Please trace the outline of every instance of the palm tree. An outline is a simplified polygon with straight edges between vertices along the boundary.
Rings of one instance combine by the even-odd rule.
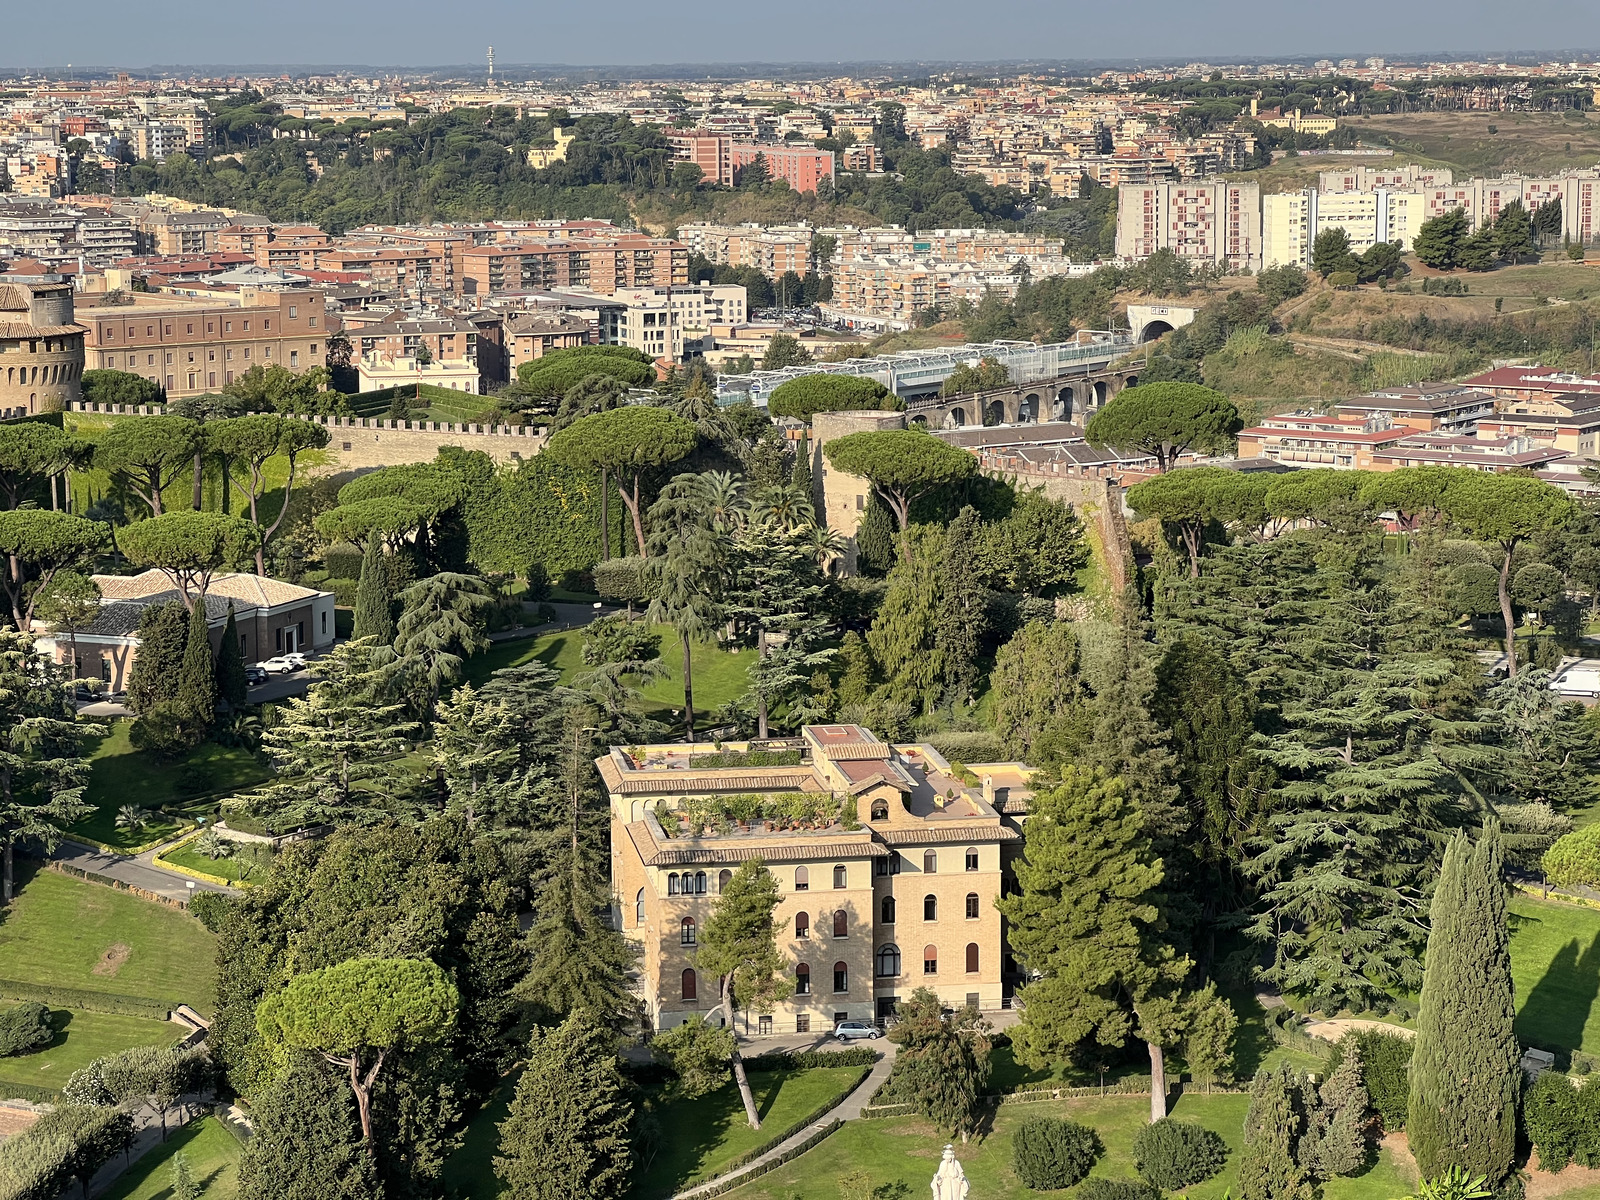
[[[651,522],[650,555],[645,564],[655,585],[655,594],[645,614],[648,622],[672,625],[682,642],[687,741],[694,741],[691,643],[711,637],[725,620],[720,601],[726,562],[726,544],[716,522],[738,520],[740,513],[737,484],[729,476],[713,473],[705,475],[681,474],[669,482],[650,511]]]
[[[789,534],[815,521],[815,510],[810,500],[801,489],[791,484],[777,484],[765,488],[757,494],[752,505],[752,515],[759,521],[775,527],[784,534]]]
[[[843,559],[846,547],[845,541],[838,532],[812,522],[799,531],[800,543],[816,564],[820,573],[825,576],[829,575],[834,565]]]
[[[150,822],[151,815],[148,810],[132,804],[128,804],[120,807],[117,814],[115,823],[118,828],[127,830],[133,833],[137,833],[145,829]]]

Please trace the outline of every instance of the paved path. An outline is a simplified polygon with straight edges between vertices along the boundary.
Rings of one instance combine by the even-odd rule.
[[[51,858],[173,900],[186,900],[193,891],[207,891],[238,895],[237,889],[194,879],[162,868],[153,863],[154,856],[168,847],[170,843],[135,856],[110,853],[75,842],[61,841]]]
[[[859,1119],[863,1108],[890,1074],[898,1046],[883,1037],[870,1043],[881,1055],[866,1079],[837,1106],[763,1155],[735,1171],[677,1193],[672,1200],[692,1200],[715,1188],[722,1188],[732,1181],[742,1179],[766,1164],[788,1152],[816,1134],[822,1127],[834,1121]]]

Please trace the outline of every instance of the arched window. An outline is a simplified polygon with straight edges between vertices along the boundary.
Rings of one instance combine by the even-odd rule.
[[[881,799],[877,799],[872,802],[870,812],[870,819],[873,821],[887,821],[889,814],[889,809],[887,800]]]
[[[834,912],[832,924],[834,937],[839,938],[848,936],[848,917],[846,911],[841,909]]]
[[[930,944],[925,946],[923,960],[924,975],[937,975],[938,963],[937,946]]]
[[[796,891],[804,891],[809,889],[809,875],[808,868],[804,866],[798,866],[795,871],[794,887]]]
[[[724,869],[719,873],[718,882],[718,889],[719,895],[726,887],[732,877],[732,871]]]
[[[933,921],[937,920],[937,898],[934,894],[929,894],[924,897],[923,908],[924,915],[923,919],[926,921]]]
[[[965,870],[970,872],[979,870],[978,851],[976,847],[968,847],[965,851]]]
[[[687,946],[692,946],[696,944],[696,921],[691,917],[684,917],[680,924],[680,944]]]
[[[803,962],[796,966],[796,995],[809,995],[811,991],[811,975],[809,965]]]
[[[794,924],[796,938],[804,939],[809,937],[810,921],[809,914],[803,911],[796,913]]]
[[[834,984],[833,989],[835,993],[843,993],[849,991],[848,974],[848,965],[842,960],[835,963],[833,968]]]
[[[923,858],[923,869],[925,873],[937,873],[937,856],[936,851],[930,849],[925,852]]]
[[[668,895],[679,895],[679,877],[677,873],[670,873],[667,878],[668,888]]]
[[[895,923],[896,917],[896,902],[894,896],[886,896],[881,902],[881,922],[885,924]]]
[[[834,867],[833,872],[833,887],[836,889],[844,889],[847,885],[847,873],[845,865],[839,864]]]
[[[895,978],[900,974],[901,958],[898,947],[892,943],[878,949],[876,956],[876,975],[881,978]]]
[[[687,968],[682,971],[681,982],[682,1000],[697,1000],[697,980],[695,971],[691,968]]]
[[[980,915],[980,903],[978,894],[974,893],[968,893],[965,899],[965,910],[967,919],[977,919]]]
[[[645,892],[642,887],[636,895],[635,908],[635,915],[636,925],[642,925],[645,920]]]
[[[965,969],[968,974],[975,974],[979,972],[979,948],[977,943],[970,943],[966,945],[965,956]]]
[[[703,871],[695,873],[694,882],[694,892],[697,894],[705,894],[707,889],[707,874]]]

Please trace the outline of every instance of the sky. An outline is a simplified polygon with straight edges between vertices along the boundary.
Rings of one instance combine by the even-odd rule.
[[[0,67],[142,67],[188,65],[332,64],[419,67],[482,63],[488,43],[495,45],[497,64],[643,65],[669,63],[1067,60],[1144,58],[1224,61],[1251,56],[1338,57],[1437,52],[1532,52],[1584,47],[1600,49],[1600,3],[1590,0],[1348,0],[1333,4],[1252,0],[811,0],[782,6],[766,0],[589,0],[274,0],[266,5],[200,0],[0,0]]]

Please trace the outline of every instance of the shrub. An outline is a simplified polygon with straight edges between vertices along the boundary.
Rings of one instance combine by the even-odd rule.
[[[1139,1129],[1133,1144],[1135,1166],[1150,1183],[1165,1190],[1178,1190],[1211,1178],[1222,1168],[1227,1156],[1226,1145],[1218,1135],[1198,1124],[1165,1118]]]
[[[1031,1190],[1048,1190],[1071,1187],[1084,1178],[1105,1150],[1096,1130],[1064,1119],[1052,1117],[1033,1117],[1023,1122],[1017,1129],[1013,1144],[1013,1166],[1020,1180]],[[1109,1197],[1105,1200],[1134,1200],[1134,1197],[1120,1198]]]
[[[522,597],[525,601],[538,603],[549,600],[552,587],[548,572],[542,562],[537,562],[528,566],[525,572],[526,586]]]
[[[773,390],[768,401],[769,415],[794,418],[809,423],[814,413],[823,412],[861,410],[895,410],[901,407],[901,401],[875,380],[863,376],[817,373],[790,380]]]
[[[1355,288],[1359,281],[1357,274],[1352,271],[1335,271],[1327,277],[1329,285],[1336,289],[1344,289]]]
[[[660,654],[661,635],[653,632],[642,622],[629,621],[623,614],[615,614],[595,620],[585,629],[580,654],[585,665],[594,666],[613,663],[657,659]]]
[[[1539,1170],[1558,1173],[1571,1161],[1582,1135],[1576,1089],[1568,1077],[1554,1071],[1546,1071],[1534,1081],[1525,1094],[1523,1104],[1524,1124],[1528,1140],[1537,1152]]]
[[[1561,886],[1576,885],[1593,886],[1600,883],[1600,825],[1592,825],[1558,838],[1543,857],[1542,865],[1549,882]]]
[[[54,1031],[50,1024],[48,1007],[38,1002],[28,1001],[0,1012],[0,1056],[8,1057],[25,1054],[46,1045],[53,1039]]]
[[[214,933],[219,931],[227,912],[229,901],[223,893],[197,890],[188,902],[187,911],[199,921],[205,928]]]
[[[968,763],[988,763],[1004,761],[1009,757],[997,736],[987,731],[951,731],[928,735],[926,739],[929,744],[949,761]]]
[[[332,592],[335,598],[335,604],[340,607],[355,608],[359,582],[356,578],[333,578],[324,582],[321,586],[321,590]]]
[[[1404,1128],[1407,1115],[1409,1088],[1409,1067],[1413,1046],[1412,1039],[1374,1029],[1350,1032],[1335,1046],[1328,1059],[1325,1074],[1330,1077],[1342,1062],[1346,1045],[1353,1039],[1359,1048],[1363,1067],[1363,1075],[1372,1109],[1378,1113],[1387,1131],[1395,1132]]]
[[[327,548],[323,555],[323,563],[329,578],[359,578],[363,560],[363,552],[357,547],[348,544],[338,543]]]
[[[594,585],[597,594],[608,600],[632,603],[638,603],[647,599],[649,595],[643,564],[645,560],[637,556],[627,556],[597,563],[593,569]]]
[[[1146,1182],[1093,1177],[1085,1181],[1076,1193],[1076,1200],[1161,1200],[1161,1192]]]

